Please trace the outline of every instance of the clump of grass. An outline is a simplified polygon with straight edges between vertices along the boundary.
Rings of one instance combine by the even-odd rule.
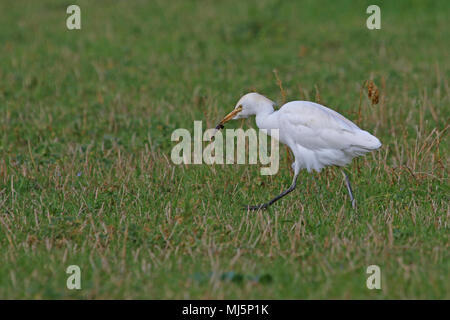
[[[377,87],[373,81],[372,80],[368,80],[366,83],[368,95],[368,97],[373,105],[375,105],[379,103],[379,91]]]

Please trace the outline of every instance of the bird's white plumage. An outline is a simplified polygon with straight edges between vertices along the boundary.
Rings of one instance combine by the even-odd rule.
[[[279,129],[279,139],[291,149],[295,157],[293,167],[296,174],[305,167],[308,171],[314,170],[319,171],[324,167],[331,165],[344,166],[351,162],[353,158],[379,148],[382,144],[376,137],[361,129],[355,124],[337,112],[319,104],[307,101],[294,101],[286,103],[277,111],[273,110],[274,102],[257,93],[249,93],[242,97],[235,107],[243,106],[241,111],[233,119],[244,118],[255,114],[257,126],[261,129]]]

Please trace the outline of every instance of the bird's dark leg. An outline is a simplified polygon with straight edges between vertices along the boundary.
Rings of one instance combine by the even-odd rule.
[[[245,209],[248,210],[256,210],[265,209],[274,203],[294,190],[296,186],[296,182],[298,174],[297,172],[294,177],[293,181],[290,187],[274,198],[272,199],[268,202],[260,205],[252,206],[245,206]]]
[[[343,171],[341,172],[343,173],[345,182],[349,195],[353,210],[354,209],[356,209],[356,201],[353,195],[352,188],[350,182],[350,180],[347,174]]]

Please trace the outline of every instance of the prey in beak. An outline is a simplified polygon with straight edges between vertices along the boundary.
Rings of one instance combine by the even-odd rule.
[[[235,117],[238,113],[242,111],[243,108],[242,105],[240,105],[222,119],[219,123],[215,128],[217,130],[216,132],[224,128],[224,124]],[[215,137],[215,135],[210,139],[213,141]]]
[[[241,112],[243,107],[240,105],[222,119],[216,127],[217,130],[224,128],[224,124],[233,118],[240,112]]]

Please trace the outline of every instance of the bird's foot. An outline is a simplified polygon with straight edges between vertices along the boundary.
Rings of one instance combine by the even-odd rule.
[[[356,199],[352,199],[351,202],[352,207],[355,211],[356,209]]]
[[[254,210],[264,210],[268,208],[269,206],[269,204],[267,203],[263,204],[254,206],[249,206],[251,205],[244,206],[244,209],[247,210],[253,211]]]

